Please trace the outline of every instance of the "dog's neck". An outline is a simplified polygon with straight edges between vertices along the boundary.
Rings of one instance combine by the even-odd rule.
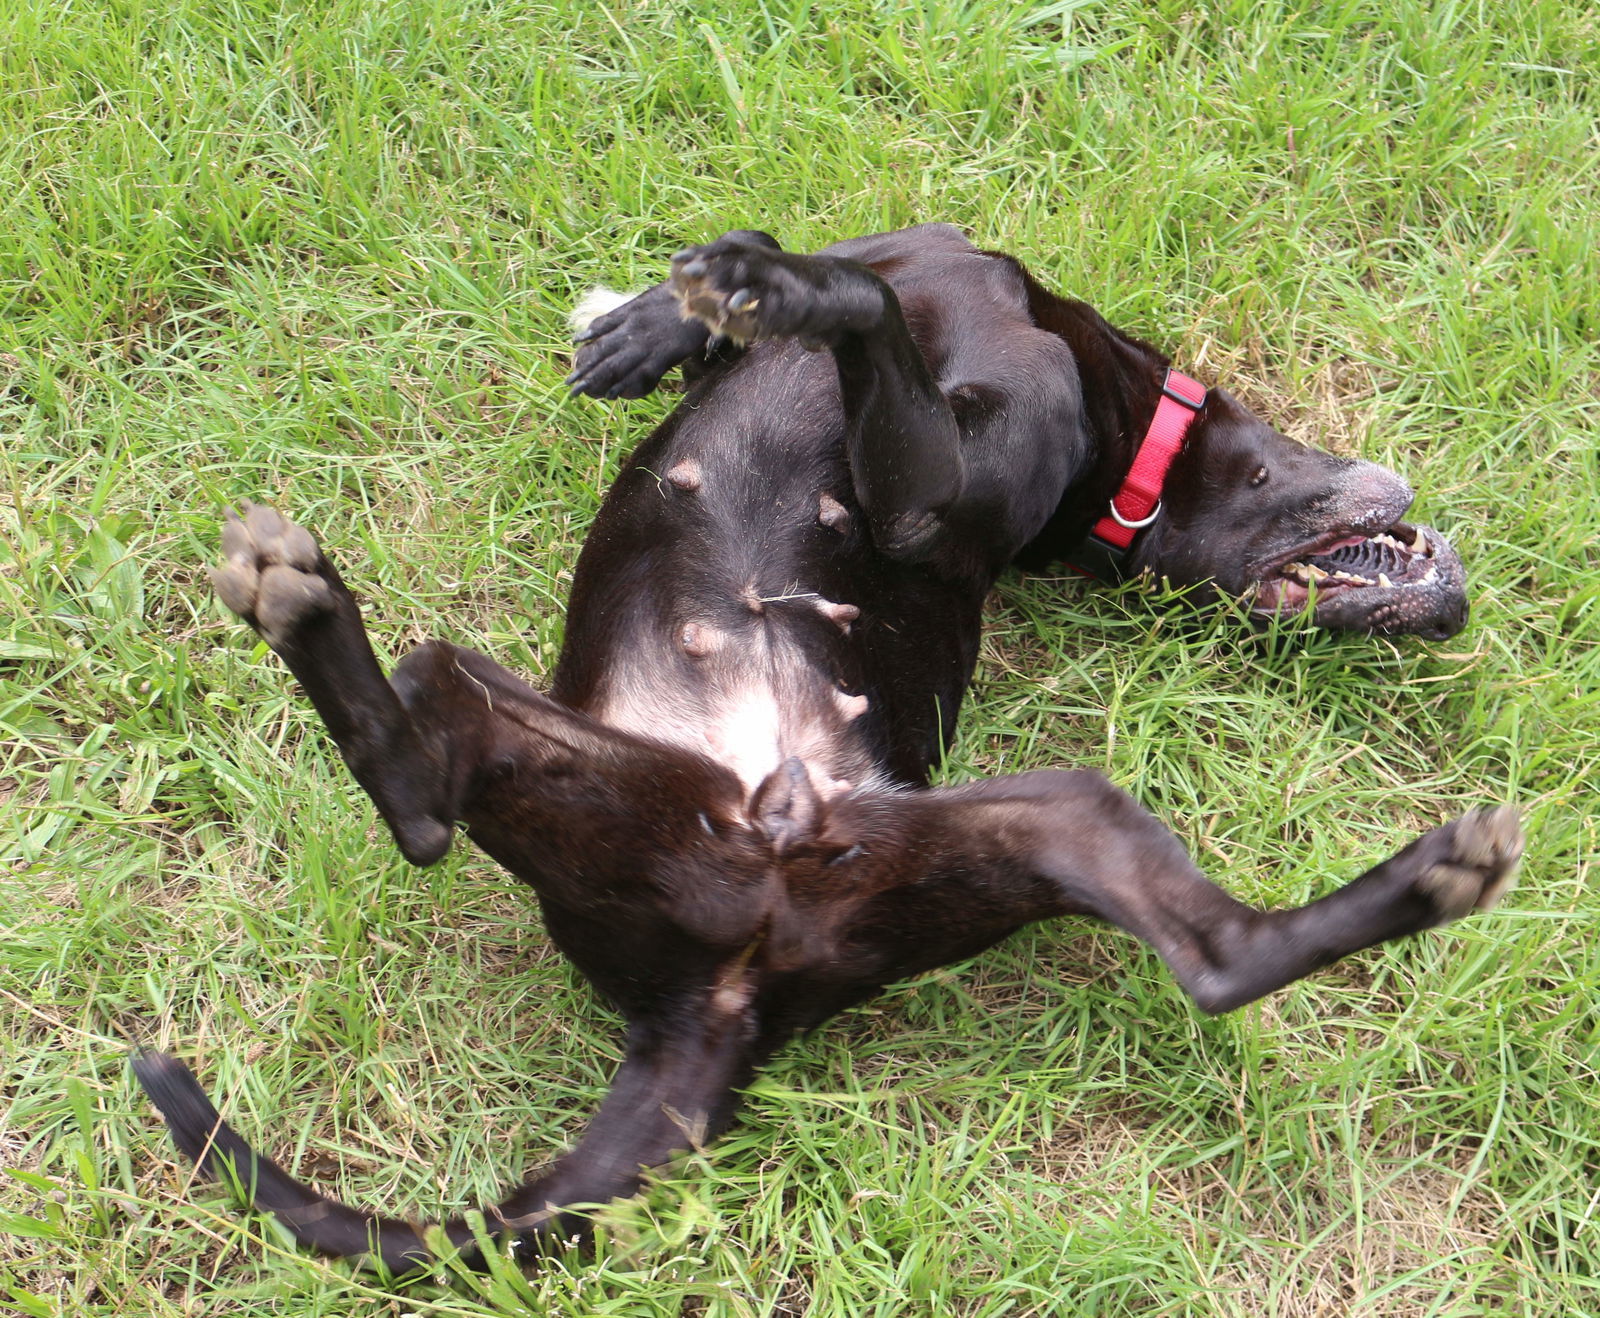
[[[1037,325],[1061,337],[1073,353],[1079,374],[1089,450],[1084,456],[1079,481],[1097,496],[1116,487],[1127,473],[1158,406],[1169,359],[1149,344],[1118,331],[1088,304],[1060,297],[1041,286],[1020,264],[1013,263],[1024,281],[1031,315]]]
[[[1105,511],[1130,471],[1159,406],[1170,360],[1149,344],[1118,331],[1088,304],[1054,295],[1021,270],[1027,290],[1030,313],[1038,326],[1059,336],[1072,352],[1079,376],[1084,433],[1078,437],[1077,473],[1051,536],[1052,556],[1070,555]],[[1184,440],[1192,446],[1209,422],[1210,403],[1196,416]]]
[[[1096,477],[1118,482],[1126,474],[1156,412],[1169,360],[1149,345],[1121,334],[1085,303],[1058,299],[1048,328],[1065,339],[1077,363]]]

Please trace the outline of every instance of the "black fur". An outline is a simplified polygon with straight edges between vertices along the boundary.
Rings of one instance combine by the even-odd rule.
[[[407,858],[426,865],[445,853],[456,826],[535,889],[552,939],[629,1019],[625,1060],[591,1128],[569,1153],[485,1214],[491,1231],[530,1245],[583,1232],[578,1206],[633,1192],[642,1170],[724,1127],[751,1072],[783,1042],[896,979],[973,954],[1026,923],[1070,912],[1102,917],[1152,944],[1203,1011],[1231,1010],[1358,948],[1440,924],[1494,901],[1508,884],[1522,844],[1510,809],[1476,812],[1438,828],[1325,898],[1299,909],[1263,911],[1239,903],[1204,878],[1161,824],[1094,772],[1037,772],[929,790],[925,775],[948,739],[976,656],[982,598],[1007,563],[1048,558],[1080,540],[1115,490],[1154,411],[1167,361],[1084,306],[1046,293],[1010,258],[977,251],[951,228],[929,225],[796,257],[750,231],[678,255],[671,279],[597,321],[582,337],[572,387],[597,396],[639,396],[680,363],[698,368],[684,404],[642,445],[618,478],[581,554],[552,693],[542,695],[482,655],[434,641],[382,676],[349,593],[310,535],[262,506],[228,521],[216,589],[295,673]],[[1437,533],[1400,523],[1411,492],[1391,473],[1296,446],[1214,389],[1173,466],[1161,516],[1136,545],[1135,566],[1253,600],[1264,613],[1305,604],[1294,563],[1386,563],[1384,581],[1332,579],[1311,605],[1324,625],[1448,635],[1465,621],[1460,563]],[[187,1155],[276,1214],[306,1246],[404,1271],[434,1257],[420,1227],[336,1203],[297,1183],[230,1131],[181,1063],[146,1051],[133,1067]],[[471,1253],[473,1234],[462,1219],[444,1224],[444,1240]]]

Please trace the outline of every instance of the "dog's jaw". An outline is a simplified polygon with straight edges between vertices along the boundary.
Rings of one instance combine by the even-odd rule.
[[[1461,561],[1444,537],[1430,527],[1399,521],[1385,531],[1369,535],[1355,534],[1300,549],[1261,574],[1250,607],[1257,616],[1290,615],[1311,608],[1311,620],[1317,625],[1328,629],[1417,634],[1442,641],[1464,628],[1468,612]]]

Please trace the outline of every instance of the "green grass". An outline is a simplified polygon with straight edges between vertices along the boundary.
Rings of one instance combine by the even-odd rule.
[[[27,1314],[483,1315],[1574,1314],[1600,1309],[1600,1119],[1595,784],[1600,767],[1600,507],[1596,500],[1600,241],[1600,19],[1587,3],[1091,0],[1030,4],[343,0],[13,0],[0,17],[0,859],[0,1304]],[[401,864],[279,664],[209,598],[221,503],[264,496],[321,532],[367,601],[378,644],[393,653],[440,633],[540,677],[553,662],[574,555],[611,470],[672,399],[615,408],[565,399],[564,307],[591,281],[638,287],[683,243],[755,223],[797,248],[928,218],[952,220],[1244,396],[1295,435],[1403,469],[1470,565],[1474,624],[1448,645],[1249,631],[1070,579],[1005,582],[949,777],[1076,763],[1099,766],[1164,816],[1217,878],[1258,903],[1303,901],[1463,807],[1514,798],[1532,839],[1522,886],[1491,916],[1349,961],[1227,1019],[1201,1019],[1152,956],[1115,931],[1065,921],[891,993],[786,1051],[754,1087],[742,1126],[609,1213],[600,1255],[385,1295],[359,1273],[294,1254],[276,1228],[190,1182],[124,1070],[129,1045],[153,1041],[193,1057],[232,1117],[291,1167],[348,1198],[427,1216],[480,1199],[569,1142],[607,1084],[618,1028],[546,944],[530,899],[470,851],[425,872]]]

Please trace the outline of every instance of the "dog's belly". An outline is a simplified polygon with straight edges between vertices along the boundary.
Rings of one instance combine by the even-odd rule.
[[[870,705],[866,696],[846,694],[807,665],[784,662],[787,638],[762,627],[722,642],[737,653],[736,661],[686,670],[669,654],[663,663],[636,653],[627,661],[612,665],[597,700],[587,712],[611,726],[701,753],[730,769],[750,793],[786,760],[799,759],[818,793],[827,799],[877,780],[879,771],[863,719]]]
[[[761,345],[642,446],[614,485],[581,555],[568,613],[567,642],[552,693],[614,727],[696,751],[728,767],[750,792],[790,758],[801,760],[820,795],[837,795],[874,777],[877,761],[857,639],[850,632],[861,612],[863,541],[849,534],[850,479],[831,364],[790,344]]]
[[[885,779],[919,781],[950,726],[975,654],[979,604],[988,580],[959,584],[886,559],[875,550],[856,499],[844,444],[836,377],[829,361],[787,342],[759,345],[718,380],[708,381],[636,454],[614,484],[580,555],[567,617],[566,644],[551,690],[554,697],[613,726],[706,754],[734,772],[749,792],[790,757],[800,759],[823,797]]]

